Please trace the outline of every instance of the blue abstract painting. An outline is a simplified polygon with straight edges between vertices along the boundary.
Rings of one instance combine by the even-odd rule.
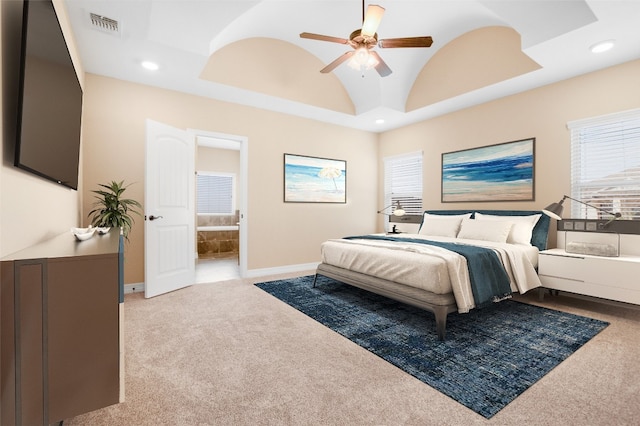
[[[284,202],[291,202],[343,203],[346,203],[346,161],[297,155],[284,154]]]
[[[528,139],[442,154],[442,202],[495,201],[534,201],[534,168],[535,138]]]

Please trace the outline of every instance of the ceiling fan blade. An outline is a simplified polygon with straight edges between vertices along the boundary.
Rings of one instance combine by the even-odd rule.
[[[380,6],[376,5],[369,5],[364,19],[361,31],[361,35],[364,36],[373,37],[377,30],[383,16],[385,9]]]
[[[322,73],[328,73],[332,71],[338,66],[350,58],[350,57],[356,52],[352,50],[345,53],[329,64],[321,70],[319,71]]]
[[[432,37],[428,36],[422,37],[412,37],[400,38],[384,39],[379,41],[378,46],[381,48],[397,48],[426,47],[430,47],[433,42]]]
[[[300,38],[312,39],[316,40],[332,42],[342,44],[347,44],[348,40],[347,39],[329,36],[304,32],[300,34]]]
[[[381,77],[385,77],[391,74],[393,72],[392,71],[382,59],[375,51],[372,50],[368,52],[371,55],[378,61],[378,63],[375,67],[376,70]]]

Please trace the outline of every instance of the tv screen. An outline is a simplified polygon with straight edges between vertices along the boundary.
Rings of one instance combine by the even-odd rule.
[[[18,107],[18,128],[14,165],[65,186],[77,190],[82,108],[82,91],[53,5],[50,0],[24,1],[20,85]]]

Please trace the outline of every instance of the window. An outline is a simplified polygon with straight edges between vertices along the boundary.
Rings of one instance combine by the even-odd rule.
[[[231,215],[235,214],[235,174],[211,172],[198,172],[196,177],[197,203],[197,214],[223,215]]]
[[[568,126],[571,132],[571,197],[611,212],[620,212],[623,219],[640,219],[640,109],[594,118],[570,122]],[[572,203],[572,217],[595,219],[611,219],[610,215],[576,203]]]
[[[422,184],[423,180],[422,165],[422,152],[416,152],[407,154],[384,158],[384,207],[393,205],[399,202],[406,214],[415,215],[422,215],[423,211],[422,202]],[[392,213],[392,209],[387,209],[385,213]]]

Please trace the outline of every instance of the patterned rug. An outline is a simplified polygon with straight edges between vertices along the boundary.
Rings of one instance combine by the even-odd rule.
[[[316,287],[312,288],[313,276],[295,278],[255,284],[260,288],[450,397],[486,418],[490,418],[606,327],[608,323],[598,320],[552,310],[509,300],[465,314],[452,313],[448,316],[446,341],[440,342],[436,337],[434,314],[322,276],[318,277]]]

